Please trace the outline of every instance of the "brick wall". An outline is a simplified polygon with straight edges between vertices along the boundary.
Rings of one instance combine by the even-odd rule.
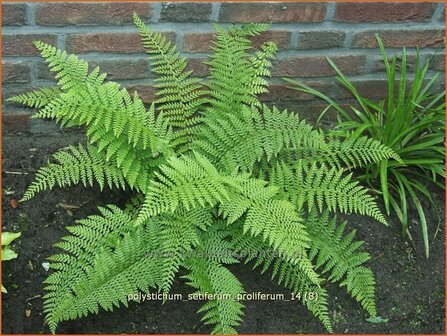
[[[115,3],[3,3],[2,8],[2,43],[3,123],[6,130],[45,132],[54,130],[45,122],[29,121],[29,110],[10,105],[4,100],[12,95],[34,88],[53,85],[52,76],[30,43],[37,39],[53,44],[90,61],[109,74],[109,78],[120,83],[131,90],[137,90],[142,98],[148,103],[154,96],[147,58],[142,49],[137,32],[131,21],[133,10],[155,30],[163,32],[178,45],[181,52],[189,58],[189,66],[197,76],[206,77],[208,69],[202,62],[207,55],[213,30],[213,23],[272,22],[271,30],[255,39],[256,45],[267,40],[274,40],[279,46],[278,59],[275,63],[270,94],[261,98],[266,101],[293,108],[311,119],[322,109],[321,104],[308,95],[287,89],[280,78],[286,76],[300,79],[340,100],[348,99],[347,93],[335,84],[333,74],[324,57],[329,56],[357,85],[360,91],[371,98],[384,97],[386,90],[383,70],[373,33],[379,32],[391,54],[398,52],[402,46],[407,46],[410,64],[418,47],[422,47],[423,59],[434,56],[429,75],[444,71],[445,64],[444,41],[444,23],[445,9],[443,3],[217,3],[151,3],[147,2]]]

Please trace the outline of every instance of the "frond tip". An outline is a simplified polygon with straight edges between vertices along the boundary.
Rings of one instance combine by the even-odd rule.
[[[189,280],[188,284],[198,290],[197,294],[204,293],[214,295],[210,298],[216,298],[210,300],[199,309],[198,313],[204,313],[202,320],[205,324],[215,324],[211,334],[225,335],[226,334],[237,334],[235,327],[239,325],[242,320],[243,312],[243,304],[237,299],[244,291],[242,285],[230,271],[217,262],[203,258],[192,258],[186,261],[185,267],[189,270],[189,274],[184,277]]]
[[[38,193],[44,190],[53,189],[56,185],[60,188],[81,183],[85,186],[92,186],[96,181],[102,190],[106,184],[111,188],[116,187],[121,189],[125,189],[126,182],[120,170],[112,164],[108,163],[103,155],[97,151],[97,149],[91,146],[84,147],[80,144],[78,147],[70,146],[68,151],[62,150],[57,152],[52,156],[58,163],[48,163],[47,166],[41,168],[37,171],[35,179],[27,189],[21,201],[26,201],[31,199]]]

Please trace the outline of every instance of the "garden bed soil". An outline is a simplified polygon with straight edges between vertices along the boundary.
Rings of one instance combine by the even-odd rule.
[[[22,235],[12,247],[19,255],[17,259],[3,263],[3,282],[9,293],[2,295],[2,332],[6,334],[33,334],[48,333],[42,310],[43,281],[47,275],[42,265],[46,258],[56,251],[52,246],[67,232],[64,227],[74,224],[75,220],[97,212],[96,206],[111,203],[122,204],[127,195],[121,193],[76,187],[42,193],[29,202],[21,203],[14,209],[12,199],[20,199],[25,189],[32,180],[36,169],[46,162],[55,150],[84,140],[78,133],[63,132],[51,135],[31,134],[7,134],[3,138],[3,231],[22,231]],[[427,210],[431,240],[431,257],[427,260],[423,254],[421,234],[419,228],[412,230],[416,252],[408,242],[401,240],[398,221],[390,217],[390,228],[366,217],[348,216],[351,228],[357,228],[357,238],[365,240],[365,248],[374,258],[369,264],[376,276],[378,314],[389,321],[385,323],[370,323],[366,321],[367,317],[358,304],[341,289],[333,285],[329,286],[330,300],[330,312],[336,333],[364,334],[387,333],[445,334],[444,244],[445,240],[444,209],[445,199],[443,190],[434,190],[434,199],[439,208]],[[139,304],[131,303],[129,309],[123,308],[72,321],[61,323],[57,331],[61,334],[131,334],[210,333],[210,327],[201,323],[197,311],[202,303],[197,301],[169,301],[164,304],[158,301],[147,301]],[[253,301],[246,301],[245,318],[238,331],[245,334],[325,333],[320,323],[297,301]],[[247,292],[282,293],[289,299],[290,293],[271,282],[268,275],[261,275],[247,265],[237,265],[230,268],[244,285]],[[193,291],[177,279],[171,292],[186,295]],[[435,210],[441,218],[438,235],[433,238],[438,222]],[[412,210],[410,217],[417,221],[417,215]],[[64,204],[76,207],[66,208]]]

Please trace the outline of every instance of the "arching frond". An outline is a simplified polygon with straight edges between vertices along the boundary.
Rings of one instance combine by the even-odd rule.
[[[302,209],[306,203],[309,211],[315,206],[322,212],[324,208],[334,212],[338,211],[342,213],[357,213],[370,216],[382,223],[387,224],[373,197],[369,195],[367,189],[361,186],[358,181],[352,181],[352,174],[344,175],[342,170],[335,167],[329,168],[325,165],[318,165],[315,163],[311,165],[307,165],[300,162],[293,169],[284,163],[278,163],[271,172],[271,182],[281,187],[298,209]]]
[[[181,128],[174,133],[174,141],[176,146],[187,143],[190,139],[190,128],[198,123],[195,115],[205,102],[204,95],[205,92],[199,79],[191,77],[192,71],[186,71],[187,63],[186,58],[180,56],[175,44],[168,40],[162,33],[153,31],[146,26],[136,14],[134,14],[134,21],[141,35],[142,43],[152,62],[151,71],[156,75],[155,82],[156,92],[157,98],[155,102],[159,111],[163,113],[171,126]]]
[[[262,105],[261,107],[243,107],[238,115],[228,114],[208,117],[203,119],[203,124],[198,130],[197,139],[194,144],[198,150],[212,160],[219,168],[234,171],[240,169],[244,171],[252,171],[255,164],[263,159],[270,160],[279,154],[283,149],[288,148],[304,153],[318,151],[330,151],[323,135],[303,120],[300,120],[296,114],[290,113],[286,110],[282,111]]]
[[[205,294],[214,298],[205,303],[198,312],[204,314],[202,321],[206,324],[210,324],[214,325],[212,334],[224,335],[227,334],[237,334],[235,327],[239,325],[242,320],[243,312],[243,304],[237,300],[244,291],[243,287],[234,275],[226,268],[216,261],[208,260],[203,257],[195,257],[189,259],[185,262],[185,266],[190,273],[184,277],[188,280],[189,285],[197,289],[197,294]]]
[[[8,101],[24,105],[30,107],[40,108],[45,106],[60,95],[63,92],[56,86],[47,88],[46,87],[25,93],[14,96],[8,99]]]
[[[262,274],[270,270],[272,280],[276,280],[277,283],[291,290],[291,292],[297,294],[301,293],[300,298],[312,314],[321,321],[328,332],[333,333],[331,321],[330,321],[326,290],[313,282],[301,269],[276,252],[258,237],[252,237],[240,234],[238,229],[233,229],[234,245],[234,250],[236,255],[240,255],[245,261],[245,263],[254,262],[253,269],[260,267]],[[315,300],[311,300],[306,298],[304,293],[310,293],[315,294]]]
[[[152,236],[158,229],[153,227],[154,223],[150,223],[145,227],[133,228],[132,219],[119,209],[113,206],[108,209],[101,209],[102,216],[94,216],[82,221],[76,226],[70,228],[72,235],[66,237],[57,246],[64,251],[50,258],[50,266],[54,271],[45,281],[47,293],[44,297],[44,310],[50,329],[54,333],[59,322],[84,316],[90,313],[98,313],[99,309],[112,310],[120,305],[128,306],[128,295],[142,291],[148,292],[149,287],[155,287],[159,274],[158,260],[147,253],[158,246]]]
[[[215,24],[216,33],[215,39],[212,43],[212,48],[214,52],[210,57],[211,59],[208,63],[210,66],[210,80],[208,84],[209,92],[211,108],[205,111],[206,115],[224,115],[228,113],[235,114],[239,114],[243,105],[259,104],[256,94],[266,91],[266,83],[261,76],[269,76],[271,64],[269,60],[275,56],[277,48],[274,43],[268,43],[262,46],[261,50],[253,57],[249,56],[248,51],[251,47],[251,42],[248,37],[257,35],[268,29],[269,26],[265,24],[250,24],[242,27],[234,27],[227,30]]]
[[[346,286],[349,293],[360,302],[365,310],[372,316],[376,316],[375,293],[375,281],[374,276],[371,270],[362,265],[370,259],[370,254],[358,250],[363,245],[363,241],[353,241],[355,234],[355,229],[345,236],[346,221],[337,227],[336,222],[336,217],[330,218],[327,210],[319,217],[316,211],[312,211],[305,222],[313,243],[310,252],[310,257],[315,260],[317,268],[321,268],[322,274],[329,274],[328,279],[333,282],[338,282],[342,280],[341,286]]]
[[[61,188],[81,183],[85,186],[93,186],[94,182],[99,184],[101,191],[107,184],[111,189],[114,187],[125,189],[126,181],[120,169],[108,162],[102,153],[98,153],[97,149],[92,146],[87,146],[85,149],[81,144],[78,147],[70,146],[68,151],[64,150],[59,151],[52,156],[58,163],[48,163],[47,166],[42,167],[37,171],[35,179],[27,189],[22,199],[24,201],[31,199],[38,193],[44,190],[48,190],[57,186]],[[137,189],[143,187],[148,183],[140,179]]]

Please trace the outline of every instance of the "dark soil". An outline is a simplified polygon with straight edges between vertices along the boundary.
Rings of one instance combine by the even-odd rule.
[[[8,293],[2,296],[3,312],[3,334],[30,334],[49,333],[42,311],[43,281],[47,275],[42,265],[46,258],[56,251],[51,246],[66,234],[65,226],[74,224],[75,220],[96,212],[96,206],[111,203],[122,203],[126,196],[115,192],[100,192],[79,187],[42,193],[32,200],[13,209],[10,203],[11,199],[20,199],[27,185],[32,181],[35,170],[49,159],[49,155],[61,147],[84,140],[75,133],[61,133],[50,135],[22,134],[5,135],[3,139],[3,231],[21,231],[22,235],[14,245],[14,249],[19,255],[18,259],[3,263],[3,277]],[[374,257],[369,264],[376,276],[378,313],[382,317],[388,319],[387,323],[372,324],[366,321],[367,317],[358,304],[336,285],[330,285],[330,306],[335,332],[357,334],[388,333],[445,334],[445,281],[444,274],[445,260],[444,191],[434,190],[434,198],[439,209],[427,209],[431,240],[431,255],[428,260],[424,257],[419,227],[413,224],[413,238],[416,250],[400,238],[398,222],[390,217],[391,227],[386,227],[370,219],[359,216],[349,216],[350,227],[358,230],[357,238],[365,240],[365,248]],[[143,334],[178,333],[210,333],[210,327],[202,324],[196,312],[202,304],[197,301],[169,301],[163,305],[157,301],[147,301],[140,304],[132,303],[129,309],[123,308],[110,313],[102,312],[98,315],[63,323],[59,326],[58,334],[106,334],[135,333]],[[285,333],[325,333],[320,324],[298,301],[247,301],[244,321],[238,329],[240,333],[280,334]],[[271,282],[268,275],[261,276],[257,270],[253,271],[249,266],[237,265],[231,269],[244,285],[247,292],[284,293],[287,299],[291,294]],[[192,291],[178,279],[171,292],[185,295]],[[57,204],[77,205],[79,209],[65,209]],[[439,224],[437,214],[441,219],[438,235],[433,239],[433,234]],[[417,220],[416,214],[411,212],[412,219]]]

